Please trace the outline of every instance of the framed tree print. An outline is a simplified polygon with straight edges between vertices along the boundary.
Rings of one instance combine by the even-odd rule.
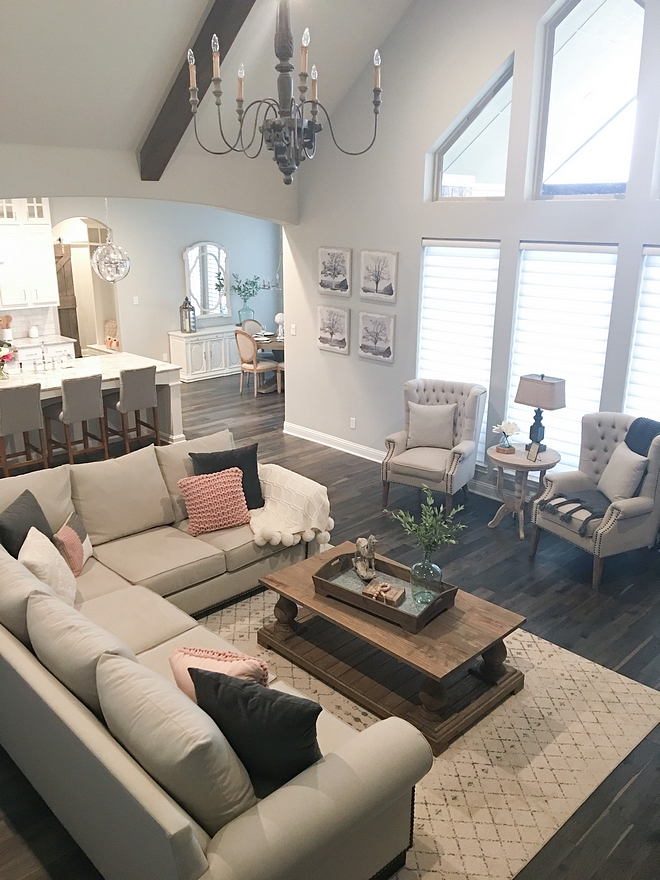
[[[351,293],[351,259],[352,253],[351,249],[321,247],[318,251],[318,289],[320,293],[349,297]]]
[[[359,312],[359,356],[364,358],[382,363],[392,363],[394,359],[394,336],[395,316],[373,313]]]
[[[349,355],[349,332],[350,310],[331,306],[318,306],[317,336],[318,347],[323,350]]]
[[[362,251],[360,267],[360,286],[361,298],[383,302],[392,303],[396,302],[397,286],[397,265],[398,257],[396,253],[372,251]]]

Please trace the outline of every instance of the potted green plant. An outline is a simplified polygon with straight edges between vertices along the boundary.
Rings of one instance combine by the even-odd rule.
[[[454,521],[455,516],[464,508],[460,506],[446,513],[443,505],[435,506],[432,492],[428,486],[422,486],[426,499],[421,506],[421,514],[418,522],[411,513],[402,510],[386,512],[400,523],[406,533],[416,539],[423,551],[423,559],[410,567],[410,580],[414,600],[420,604],[428,604],[444,589],[442,583],[442,572],[439,566],[432,562],[431,557],[443,545],[457,544],[456,534],[468,527],[464,524]]]
[[[232,276],[234,280],[231,286],[231,288],[243,302],[243,307],[239,310],[238,315],[240,322],[254,317],[254,312],[247,304],[250,299],[257,295],[261,287],[261,281],[258,276],[254,276],[250,279],[241,280],[237,274],[233,273]]]

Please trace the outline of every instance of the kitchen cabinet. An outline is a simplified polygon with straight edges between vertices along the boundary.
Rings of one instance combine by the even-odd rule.
[[[233,327],[225,327],[206,328],[193,333],[186,333],[175,331],[169,333],[169,341],[171,362],[181,367],[181,382],[191,382],[214,377],[240,373],[240,360],[236,346]]]
[[[5,209],[0,220],[0,309],[59,306],[59,296],[48,205],[47,199],[11,199],[11,211]]]

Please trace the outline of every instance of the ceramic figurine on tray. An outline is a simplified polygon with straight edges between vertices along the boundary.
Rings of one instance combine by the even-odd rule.
[[[361,537],[356,540],[356,546],[353,563],[356,572],[362,580],[369,581],[373,579],[376,575],[375,560],[375,547],[378,541],[373,534],[367,538]]]

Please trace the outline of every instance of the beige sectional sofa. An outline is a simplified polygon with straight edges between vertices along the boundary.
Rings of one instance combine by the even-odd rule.
[[[318,484],[279,468],[269,473],[274,485],[288,487],[282,501],[298,511],[283,530],[294,543],[255,545],[249,525],[193,538],[187,533],[185,510],[176,482],[190,473],[189,451],[214,451],[233,444],[229,432],[154,450],[152,446],[110,462],[81,464],[0,480],[0,511],[28,487],[39,501],[51,528],[56,532],[75,509],[82,516],[95,552],[77,579],[76,611],[63,608],[63,623],[56,627],[57,614],[35,614],[39,604],[62,601],[39,595],[52,592],[0,546],[0,742],[107,880],[366,880],[395,872],[411,842],[412,787],[430,768],[432,757],[427,743],[415,728],[396,718],[380,722],[359,734],[324,710],[317,720],[318,739],[323,758],[263,800],[258,801],[211,835],[112,737],[95,702],[75,685],[83,671],[94,690],[94,665],[79,669],[76,651],[66,648],[77,618],[117,646],[110,650],[131,659],[123,661],[130,675],[135,661],[157,674],[163,688],[174,689],[168,656],[179,646],[237,650],[188,616],[256,586],[259,576],[300,559],[325,535],[310,524],[323,521],[327,496]],[[267,496],[269,470],[277,465],[260,466],[260,479]],[[203,792],[207,774],[199,774],[192,787]],[[285,682],[274,680],[270,687],[296,694]],[[314,510],[305,510],[305,497],[315,498]],[[294,519],[302,530],[291,538]]]

